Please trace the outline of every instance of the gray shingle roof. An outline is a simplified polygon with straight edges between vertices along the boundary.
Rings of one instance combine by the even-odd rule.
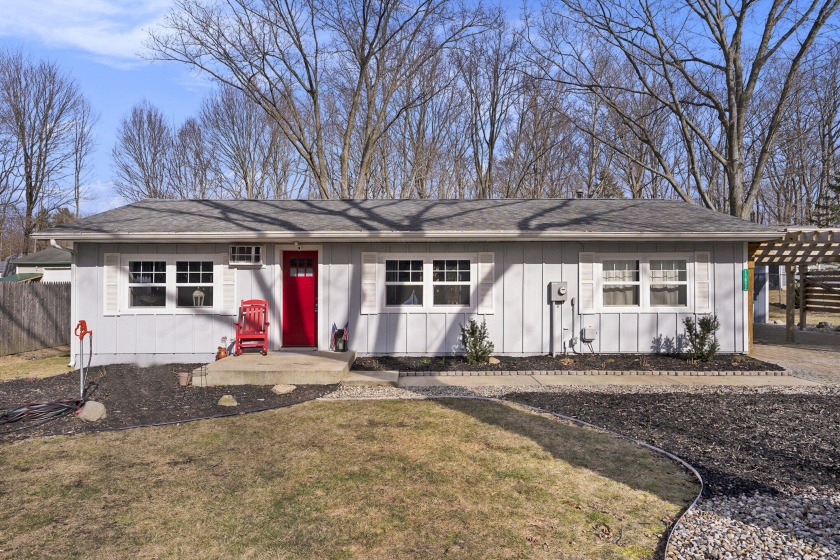
[[[182,241],[215,239],[334,238],[349,240],[363,238],[442,238],[459,239],[482,238],[618,238],[630,235],[641,238],[711,238],[768,239],[780,236],[779,231],[680,201],[666,200],[590,199],[502,199],[498,200],[284,200],[264,201],[242,200],[148,200],[135,203],[41,232],[37,238],[108,240],[158,240],[175,238]]]

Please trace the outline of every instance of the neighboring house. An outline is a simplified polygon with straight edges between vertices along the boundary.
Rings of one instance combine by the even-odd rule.
[[[20,256],[19,254],[16,254],[5,257],[7,258],[0,260],[0,278],[6,277],[14,274],[14,267],[11,263],[12,260]]]
[[[527,355],[558,351],[647,353],[672,349],[679,344],[684,316],[717,312],[721,325],[718,336],[722,352],[745,352],[748,348],[748,301],[742,280],[747,267],[747,243],[781,238],[784,233],[679,201],[570,199],[532,200],[491,200],[247,201],[143,201],[40,232],[35,237],[73,242],[73,323],[82,318],[95,333],[95,363],[208,361],[224,336],[232,342],[238,306],[244,299],[266,299],[270,308],[270,349],[301,347],[329,348],[332,326],[349,326],[349,348],[364,354],[442,355],[459,351],[459,326],[470,318],[484,318],[498,354]],[[558,304],[552,316],[548,285],[555,281],[567,282],[566,302]],[[585,331],[592,344],[570,344]]]
[[[16,268],[14,276],[22,280],[35,281],[46,283],[71,282],[71,274],[72,253],[70,250],[51,247],[37,252],[12,259],[11,264]]]

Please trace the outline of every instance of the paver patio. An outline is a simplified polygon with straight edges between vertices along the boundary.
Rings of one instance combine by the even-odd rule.
[[[825,383],[840,385],[840,354],[840,334],[817,333],[797,330],[796,335],[798,343],[785,343],[785,325],[755,324],[755,342],[751,355],[759,360],[775,363],[809,378]]]

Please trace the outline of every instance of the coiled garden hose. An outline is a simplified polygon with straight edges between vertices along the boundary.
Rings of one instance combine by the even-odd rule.
[[[0,432],[0,434],[13,432],[39,425],[55,418],[74,412],[83,406],[84,402],[80,399],[62,398],[48,402],[31,402],[9,410],[0,413],[0,425],[8,424],[24,420],[29,421],[34,421],[41,420],[41,422],[34,424],[29,423],[19,428]]]

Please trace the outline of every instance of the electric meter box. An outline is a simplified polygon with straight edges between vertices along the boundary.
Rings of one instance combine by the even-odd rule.
[[[556,282],[549,282],[548,289],[548,299],[549,303],[563,303],[567,301],[568,295],[568,289],[567,282],[563,281],[563,282],[558,281]]]

